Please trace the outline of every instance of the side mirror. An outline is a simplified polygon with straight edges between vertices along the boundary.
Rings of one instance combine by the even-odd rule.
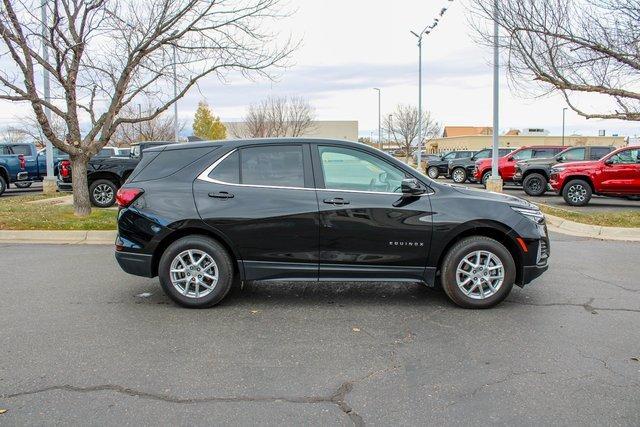
[[[613,159],[611,158],[609,158],[604,161],[604,163],[605,165],[610,166],[614,164]]]
[[[401,185],[401,189],[403,196],[413,196],[425,193],[425,188],[417,179],[413,178],[402,179]]]
[[[512,162],[514,161],[514,157],[513,156],[509,156],[507,159],[507,161]]]

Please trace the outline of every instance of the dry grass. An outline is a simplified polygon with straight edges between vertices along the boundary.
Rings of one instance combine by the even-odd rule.
[[[640,228],[640,210],[636,211],[604,212],[591,212],[585,213],[556,208],[540,204],[540,209],[545,213],[580,223],[601,226],[635,228]]]

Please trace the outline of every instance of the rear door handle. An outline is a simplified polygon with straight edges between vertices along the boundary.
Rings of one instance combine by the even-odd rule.
[[[226,192],[227,191],[223,191],[221,192],[214,192],[208,193],[208,196],[214,198],[226,199],[233,198],[234,196],[234,194]]]
[[[340,205],[347,205],[350,203],[349,201],[339,197],[335,198],[329,199],[324,199],[323,202],[327,204]]]

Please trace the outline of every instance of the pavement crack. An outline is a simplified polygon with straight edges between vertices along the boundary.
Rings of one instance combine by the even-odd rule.
[[[636,309],[620,307],[619,308],[613,307],[598,307],[591,305],[595,298],[591,298],[590,300],[582,304],[578,303],[559,302],[557,303],[537,303],[518,301],[508,300],[504,303],[509,303],[522,305],[542,307],[552,307],[556,306],[573,307],[580,307],[593,314],[597,314],[597,311],[631,312],[640,313],[640,309]]]
[[[596,281],[602,283],[610,285],[626,291],[633,292],[640,292],[640,287],[639,289],[635,289],[626,287],[614,282],[598,278],[594,276],[585,273],[581,271],[578,271],[578,273],[585,277]]]
[[[283,402],[299,404],[334,404],[352,421],[355,426],[364,426],[364,420],[346,402],[346,397],[353,388],[354,381],[348,381],[341,384],[334,392],[327,396],[217,396],[186,398],[164,394],[144,391],[118,385],[106,384],[82,387],[67,384],[61,385],[54,385],[37,389],[8,394],[0,395],[4,399],[8,399],[54,391],[63,391],[81,393],[91,393],[103,391],[109,391],[128,396],[178,404],[220,403],[235,402],[259,402],[274,403]],[[373,375],[371,374],[363,378]]]

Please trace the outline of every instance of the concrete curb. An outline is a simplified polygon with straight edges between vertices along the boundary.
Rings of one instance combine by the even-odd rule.
[[[49,244],[114,244],[116,236],[116,231],[81,230],[0,230],[0,244],[5,243],[26,243]]]
[[[574,236],[591,238],[603,240],[628,241],[640,242],[640,228],[609,227],[584,224],[571,221],[545,213],[548,229],[551,231]]]

